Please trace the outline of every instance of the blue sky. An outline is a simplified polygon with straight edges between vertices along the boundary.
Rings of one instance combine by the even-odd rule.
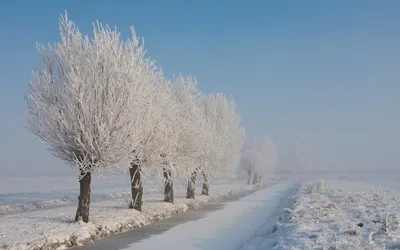
[[[129,35],[129,27],[133,25],[138,35],[145,38],[148,55],[155,58],[168,76],[181,73],[194,75],[199,81],[199,88],[206,92],[222,92],[234,95],[248,135],[268,136],[276,140],[281,149],[284,164],[291,164],[287,158],[297,138],[304,137],[312,150],[317,168],[330,169],[399,169],[398,153],[400,148],[399,70],[400,62],[400,2],[392,0],[372,1],[367,0],[305,1],[280,1],[41,1],[0,1],[1,38],[0,43],[0,114],[0,173],[14,171],[65,171],[63,164],[49,155],[44,144],[26,130],[23,125],[26,113],[23,97],[30,79],[32,68],[41,64],[34,43],[51,43],[59,40],[58,17],[66,9],[70,17],[84,33],[91,33],[91,23],[96,20],[118,27],[124,37]]]

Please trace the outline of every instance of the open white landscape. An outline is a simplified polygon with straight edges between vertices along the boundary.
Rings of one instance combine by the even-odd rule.
[[[84,244],[83,249],[155,249],[161,247],[180,249],[316,249],[399,249],[400,233],[400,201],[398,195],[400,188],[400,173],[374,175],[366,174],[342,174],[296,174],[274,175],[266,179],[263,185],[246,185],[243,178],[231,181],[220,181],[212,186],[213,195],[209,197],[198,195],[194,201],[185,199],[184,185],[177,187],[176,202],[172,204],[163,202],[158,188],[152,189],[150,181],[145,192],[144,213],[128,209],[129,195],[121,182],[128,176],[115,176],[108,179],[99,179],[98,184],[103,186],[94,195],[91,211],[92,221],[88,223],[74,222],[72,216],[76,206],[76,189],[65,184],[64,189],[59,184],[60,179],[54,179],[54,187],[50,185],[52,179],[47,180],[48,186],[42,191],[26,192],[35,186],[28,187],[29,178],[25,179],[27,190],[22,189],[15,193],[2,194],[2,215],[0,215],[0,249],[63,249]],[[179,246],[175,245],[179,239]]]
[[[385,0],[297,1],[170,0],[166,1],[68,1],[21,0],[17,1],[0,1],[0,160],[0,250],[269,250],[400,250],[400,1]]]

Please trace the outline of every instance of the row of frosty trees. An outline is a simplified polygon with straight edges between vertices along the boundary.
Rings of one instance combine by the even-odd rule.
[[[196,176],[201,174],[204,178],[202,194],[208,195],[209,183],[214,177],[233,176],[240,161],[244,135],[234,101],[228,99],[222,94],[203,94],[196,87],[197,82],[194,78],[181,76],[171,79],[166,79],[162,71],[155,66],[155,61],[145,56],[144,42],[138,39],[132,27],[132,38],[122,41],[119,32],[97,22],[94,26],[93,37],[84,36],[65,13],[60,19],[61,42],[46,47],[41,44],[38,48],[42,63],[41,67],[33,71],[34,79],[30,84],[26,98],[28,110],[28,129],[50,145],[50,149],[55,156],[79,169],[80,194],[75,220],[89,221],[89,214],[92,174],[121,169],[129,169],[131,181],[131,208],[141,211],[143,194],[142,175],[148,174],[163,182],[166,202],[174,202],[174,182],[181,179],[188,179],[187,198],[194,198]]]

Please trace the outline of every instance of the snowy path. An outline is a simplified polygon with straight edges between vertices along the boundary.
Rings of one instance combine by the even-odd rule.
[[[253,236],[257,229],[265,225],[274,214],[278,208],[282,209],[281,205],[285,203],[288,198],[293,192],[296,185],[290,184],[286,182],[272,186],[240,199],[236,201],[223,203],[218,206],[204,208],[209,211],[200,210],[191,215],[189,214],[184,217],[177,217],[170,220],[161,221],[151,226],[138,229],[108,238],[83,247],[80,249],[160,249],[214,249],[218,250],[223,249],[240,249],[247,240]]]

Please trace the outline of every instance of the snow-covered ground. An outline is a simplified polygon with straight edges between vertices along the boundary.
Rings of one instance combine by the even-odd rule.
[[[77,182],[75,178],[75,189],[70,189],[68,199],[56,198],[57,194],[62,195],[61,189],[55,190],[48,186],[45,192],[36,193],[44,197],[52,197],[48,200],[44,199],[34,201],[30,200],[26,203],[2,203],[3,215],[0,215],[0,249],[44,249],[63,248],[91,241],[94,239],[145,225],[166,217],[211,203],[220,201],[228,197],[245,194],[260,187],[245,185],[246,180],[219,181],[210,188],[210,197],[198,195],[195,200],[188,200],[184,198],[186,189],[184,185],[176,185],[176,204],[169,204],[162,201],[162,191],[150,185],[145,186],[144,204],[142,213],[128,208],[129,191],[123,190],[129,188],[129,183],[122,183],[116,179],[114,185],[110,179],[107,185],[94,184],[93,190],[95,198],[91,206],[91,223],[76,223],[72,221],[76,210],[77,202]],[[16,200],[14,197],[24,196],[24,192],[12,193],[3,194],[3,199]],[[30,207],[33,201],[44,205]],[[201,191],[200,187],[201,181],[198,181],[197,191]],[[29,197],[32,193],[27,192],[25,196]],[[271,182],[281,182],[280,178]],[[67,184],[64,190],[68,190]],[[14,210],[20,208],[19,212]]]
[[[347,178],[333,178],[328,181],[321,180],[317,181],[307,181],[300,186],[297,193],[292,197],[289,206],[271,219],[277,223],[263,227],[256,231],[255,235],[249,239],[243,250],[258,249],[341,249],[400,249],[400,198],[399,194],[400,182],[392,177],[388,176],[382,179],[361,177],[353,179]]]
[[[269,249],[400,249],[400,174],[335,174],[329,175],[313,174],[276,175],[266,181],[270,187],[235,201],[223,203],[223,207],[202,215],[200,219],[181,221],[159,234],[144,237],[138,241],[131,241],[123,247],[116,245],[114,249],[152,249],[160,244],[167,249],[179,240],[179,246],[173,249],[240,249],[244,250]],[[16,183],[16,179],[0,182],[0,200],[0,249],[44,249],[63,248],[83,243],[90,242],[94,239],[150,224],[163,218],[194,208],[217,202],[235,195],[243,195],[257,187],[244,185],[245,179],[229,181],[219,181],[212,186],[210,197],[198,195],[195,201],[185,199],[185,183],[176,186],[176,204],[169,204],[162,202],[162,191],[148,179],[145,185],[145,200],[143,213],[128,209],[129,185],[126,180],[127,176],[116,176],[106,179],[93,179],[93,201],[91,209],[91,222],[87,224],[72,222],[77,203],[78,185],[75,177],[44,178],[40,181],[27,179]],[[25,185],[16,187],[8,186],[23,182]],[[101,248],[102,243],[98,241],[98,245],[87,245]],[[196,189],[200,191],[201,179]]]

